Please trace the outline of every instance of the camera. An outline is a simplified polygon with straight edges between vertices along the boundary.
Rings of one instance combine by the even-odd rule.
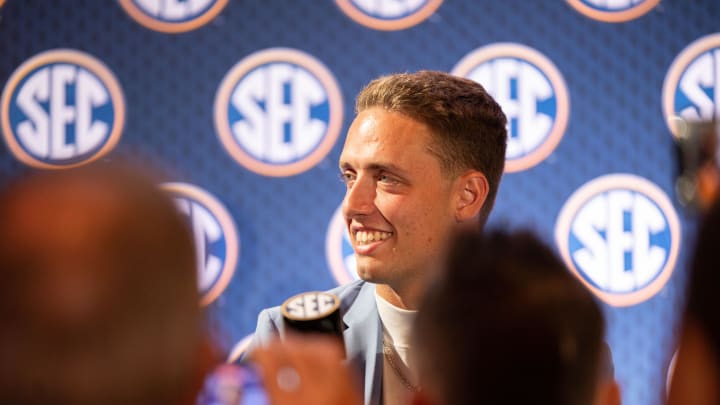
[[[674,122],[675,132],[677,161],[678,165],[675,189],[679,202],[691,211],[703,211],[716,198],[720,189],[720,166],[719,154],[720,142],[718,138],[720,134],[720,121],[687,121],[677,117]]]

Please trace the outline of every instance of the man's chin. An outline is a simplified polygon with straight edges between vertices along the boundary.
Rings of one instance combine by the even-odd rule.
[[[364,281],[377,284],[383,284],[387,283],[386,277],[383,277],[383,272],[379,269],[369,266],[357,266],[357,273],[359,278]]]

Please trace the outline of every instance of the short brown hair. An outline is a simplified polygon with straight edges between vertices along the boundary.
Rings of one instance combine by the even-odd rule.
[[[431,129],[436,141],[436,147],[432,151],[440,160],[443,170],[450,176],[455,176],[467,169],[474,169],[483,173],[489,182],[489,192],[480,214],[481,223],[485,222],[492,208],[504,167],[506,144],[507,140],[506,117],[497,103],[480,84],[474,81],[438,71],[419,71],[415,73],[403,73],[384,76],[370,82],[359,94],[356,101],[356,113],[374,107],[380,107],[388,111],[397,112],[423,123]]]
[[[418,367],[421,381],[430,395],[434,395],[445,404],[471,404],[481,397],[485,403],[568,405],[581,405],[591,403],[599,380],[611,377],[612,360],[603,341],[604,319],[600,307],[593,296],[567,269],[550,247],[529,231],[513,231],[489,230],[483,234],[476,232],[458,235],[452,245],[446,270],[426,294],[418,312],[414,330],[419,356]]]

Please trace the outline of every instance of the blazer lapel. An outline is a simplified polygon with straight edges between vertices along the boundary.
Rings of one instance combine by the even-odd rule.
[[[347,327],[344,332],[344,338],[348,360],[358,369],[363,379],[365,405],[380,405],[382,396],[382,375],[383,363],[381,346],[382,332],[375,297],[375,285],[370,283],[364,283],[356,299],[343,316],[343,321]]]

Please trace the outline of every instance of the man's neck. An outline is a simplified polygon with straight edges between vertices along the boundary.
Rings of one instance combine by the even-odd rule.
[[[402,290],[396,289],[386,284],[376,284],[376,292],[380,297],[384,299],[389,303],[399,308],[409,310],[417,310],[422,296],[422,292],[420,288]]]

